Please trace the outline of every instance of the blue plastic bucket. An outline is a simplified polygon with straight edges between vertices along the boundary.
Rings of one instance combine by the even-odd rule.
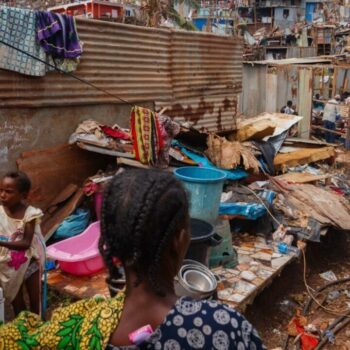
[[[211,223],[215,223],[218,217],[220,201],[224,182],[226,178],[226,174],[222,171],[214,169],[202,167],[183,167],[175,170],[174,173],[177,178],[182,181],[189,194],[190,208],[190,217],[206,221]]]

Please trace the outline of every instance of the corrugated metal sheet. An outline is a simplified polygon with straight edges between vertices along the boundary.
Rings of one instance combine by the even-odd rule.
[[[199,130],[204,131],[218,131],[233,130],[236,126],[237,106],[237,95],[213,95],[209,96],[195,97],[188,99],[180,99],[173,105],[169,106],[165,103],[156,102],[156,107],[158,110],[166,106],[169,108],[163,113],[180,122],[191,122],[192,125]]]
[[[302,47],[292,46],[287,48],[287,59],[290,58],[303,58],[316,57],[317,55],[317,51],[316,47]]]
[[[173,103],[156,103],[157,111],[163,107],[169,107],[165,113],[179,121],[191,121],[195,127],[201,130],[218,131],[231,130],[235,128],[235,118],[237,114],[237,96],[242,90],[242,41],[235,38],[204,33],[183,32],[173,31],[171,40],[172,62],[171,68],[174,98]]]
[[[134,26],[82,19],[77,19],[77,24],[79,35],[84,44],[84,52],[76,75],[115,95],[132,102],[140,101],[169,100],[172,96],[172,89],[170,69],[170,43],[168,30],[153,29]],[[94,89],[70,77],[57,73],[50,73],[42,78],[29,77],[1,70],[0,77],[0,107],[28,107],[106,103],[119,103],[116,99]]]
[[[84,44],[84,51],[78,70],[74,73],[79,77],[131,103],[142,102],[157,102],[157,106],[168,105],[176,118],[195,119],[197,114],[206,120],[195,121],[199,127],[206,127],[212,130],[225,130],[232,127],[237,109],[237,95],[242,89],[242,40],[236,38],[205,33],[199,33],[150,28],[77,18],[77,24],[79,35]],[[57,73],[48,73],[44,78],[35,78],[0,70],[0,107],[37,107],[66,105],[64,106],[110,103],[123,103],[113,98],[70,77]],[[188,115],[181,115],[185,110]],[[187,106],[181,110],[180,106]]]
[[[312,111],[313,81],[313,71],[312,67],[308,68],[299,68],[298,73],[298,114],[304,118],[298,123],[299,130],[299,134],[298,136],[304,139],[309,139],[310,135],[311,117]]]
[[[219,36],[201,33],[181,32],[173,32],[171,49],[172,51],[172,74],[174,93],[174,98],[182,98],[192,96],[221,94],[224,92],[240,93],[242,88],[242,46],[241,42],[231,37]]]

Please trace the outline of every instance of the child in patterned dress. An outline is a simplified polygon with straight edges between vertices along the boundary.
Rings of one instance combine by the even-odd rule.
[[[43,262],[45,255],[45,250],[43,240],[40,229],[40,220],[43,214],[41,210],[33,207],[26,204],[26,200],[31,187],[31,182],[26,174],[19,172],[10,172],[5,175],[0,182],[0,286],[3,290],[6,302],[12,303],[15,313],[18,314],[26,308],[23,296],[22,284],[25,280],[31,304],[30,310],[36,313],[40,313],[40,288],[41,284],[40,261]]]

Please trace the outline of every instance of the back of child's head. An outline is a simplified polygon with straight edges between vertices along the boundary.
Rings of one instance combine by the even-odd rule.
[[[3,178],[9,178],[13,179],[16,183],[16,186],[19,192],[22,193],[29,193],[29,192],[31,188],[31,181],[28,176],[24,172],[16,171],[13,171],[6,173]]]
[[[181,183],[171,174],[165,171],[141,170],[127,170],[113,178],[106,190],[104,196],[101,223],[101,232],[100,249],[113,278],[114,265],[113,258],[119,258],[125,266],[131,266],[136,272],[140,281],[146,279],[154,289],[158,291],[159,269],[164,258],[164,253],[176,235],[188,226],[188,201],[186,193]]]

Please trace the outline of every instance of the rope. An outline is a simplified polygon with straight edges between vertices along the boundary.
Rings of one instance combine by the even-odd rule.
[[[333,315],[338,316],[349,318],[350,318],[350,315],[348,314],[349,310],[345,313],[339,312],[326,307],[321,304],[313,294],[310,287],[307,282],[306,275],[307,264],[306,259],[305,251],[304,249],[300,249],[302,250],[303,258],[303,279],[306,290],[311,299],[321,308],[328,313]]]

